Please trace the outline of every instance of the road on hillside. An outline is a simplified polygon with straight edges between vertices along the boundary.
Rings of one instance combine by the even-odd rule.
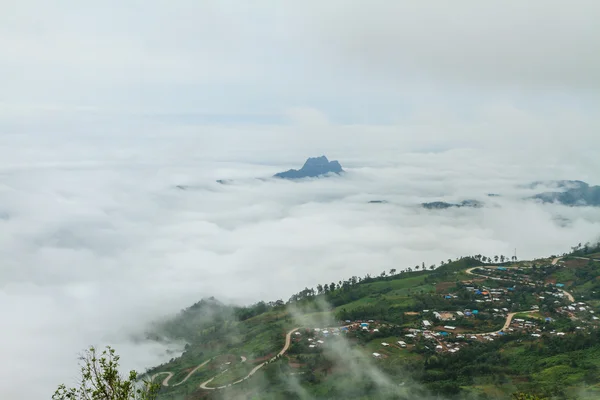
[[[512,279],[506,279],[497,277],[493,277],[486,275],[476,273],[472,272],[474,270],[480,268],[484,268],[493,267],[495,266],[476,266],[478,267],[473,267],[466,270],[465,271],[467,274],[484,277],[488,279],[504,281],[509,281],[513,282],[518,280]],[[557,288],[557,290],[558,290],[564,294],[571,302],[575,302],[575,300],[574,296],[570,293],[562,289]],[[556,258],[552,261],[553,265],[555,265],[560,259],[561,258]]]
[[[481,336],[490,335],[494,333],[496,333],[500,331],[504,331],[509,327],[512,320],[515,315],[521,313],[532,313],[537,311],[539,310],[528,310],[530,311],[526,311],[512,312],[508,314],[505,322],[503,327],[500,329],[495,331],[484,333],[462,333],[465,335]]]
[[[162,385],[165,386],[169,386],[168,381],[172,378],[174,374],[171,372],[159,372],[152,376],[150,380],[153,381],[157,376],[166,374],[168,376],[162,381]]]
[[[228,370],[225,370],[217,375],[206,381],[201,384],[200,387],[201,389],[210,390],[216,390],[226,388],[226,387],[238,384],[248,379],[252,376],[259,370],[267,364],[275,359],[277,357],[273,357],[272,359],[259,365],[254,368],[244,377],[230,384],[217,387],[208,387],[207,385],[211,382],[218,376],[226,372]],[[285,344],[281,351],[279,352],[277,356],[282,356],[289,348],[291,344],[291,338],[292,334],[300,328],[294,328],[286,334]]]
[[[167,377],[163,380],[162,385],[166,387],[170,386],[169,385],[169,380],[174,376],[173,372],[160,372],[158,373],[157,373],[151,377],[151,381],[152,381],[158,376],[163,374],[167,374]],[[207,364],[207,363],[212,360],[210,359],[204,362],[196,367],[191,371],[188,374],[183,380],[178,383],[173,385],[174,386],[178,386],[182,384],[188,380],[191,376],[194,373],[200,368]]]

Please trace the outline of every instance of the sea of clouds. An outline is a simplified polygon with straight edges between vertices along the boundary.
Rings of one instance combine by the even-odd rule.
[[[0,375],[6,378],[0,390],[8,398],[21,398],[25,387],[29,398],[46,397],[59,382],[74,383],[77,354],[88,345],[113,344],[122,355],[125,366],[143,369],[173,357],[182,347],[138,340],[149,321],[175,313],[208,295],[239,304],[287,298],[301,289],[358,275],[431,264],[469,254],[502,255],[535,258],[568,251],[571,245],[597,239],[600,228],[599,208],[573,208],[522,200],[536,192],[517,185],[539,179],[592,178],[586,164],[564,164],[537,152],[524,158],[472,147],[430,151],[422,150],[420,142],[403,152],[404,143],[378,134],[349,137],[344,143],[331,140],[298,141],[294,128],[284,127],[247,128],[246,135],[213,127],[219,134],[203,134],[184,129],[176,133],[104,137],[97,135],[51,138],[32,134],[2,136],[3,159],[0,172],[0,306],[4,311],[0,347],[3,358]],[[282,170],[301,166],[306,157],[324,154],[339,160],[346,169],[345,175],[299,181],[265,179]],[[419,203],[438,200],[457,201],[474,198],[486,202],[482,209],[424,210]],[[229,184],[218,184],[216,179],[232,179]],[[35,373],[37,385],[26,385]],[[369,204],[370,200],[386,200],[385,204]],[[502,197],[488,197],[487,193],[499,193]]]

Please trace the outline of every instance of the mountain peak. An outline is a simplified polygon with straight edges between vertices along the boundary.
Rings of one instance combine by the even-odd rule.
[[[323,155],[324,156],[316,157],[309,157],[306,161],[303,167],[320,166],[326,165],[330,163],[327,157]]]
[[[337,161],[329,161],[327,157],[325,155],[318,157],[314,157],[308,158],[300,170],[293,169],[273,175],[276,177],[286,179],[299,179],[309,177],[317,177],[332,173],[339,174],[344,172],[341,164]]]

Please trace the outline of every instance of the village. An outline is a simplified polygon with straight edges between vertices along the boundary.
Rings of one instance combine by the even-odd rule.
[[[564,290],[565,285],[561,283],[550,283],[539,278],[539,270],[535,277],[528,273],[527,268],[479,267],[465,271],[473,277],[459,282],[452,291],[438,295],[448,304],[442,309],[427,309],[405,313],[409,322],[401,326],[375,320],[344,320],[336,327],[306,329],[306,335],[296,331],[295,342],[306,340],[309,350],[316,351],[341,335],[350,338],[360,337],[375,358],[389,357],[391,349],[409,351],[419,346],[435,352],[453,354],[472,344],[493,342],[506,335],[521,335],[529,340],[539,339],[543,336],[564,337],[578,331],[597,329],[600,319],[591,306],[582,301],[576,301],[572,295]],[[557,323],[566,320],[570,321],[569,325]]]

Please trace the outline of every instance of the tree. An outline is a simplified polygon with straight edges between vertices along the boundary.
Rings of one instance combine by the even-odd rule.
[[[317,293],[319,294],[323,293],[323,286],[320,284],[318,284],[317,287]]]
[[[107,347],[100,355],[94,347],[90,347],[80,358],[80,367],[81,375],[78,387],[68,388],[62,383],[51,398],[55,400],[155,400],[161,385],[148,381],[139,381],[136,371],[130,371],[128,379],[123,378],[118,371],[120,357],[116,354],[114,349]]]
[[[389,274],[390,275],[395,275],[396,273],[396,269],[390,269]]]
[[[435,265],[431,264],[433,265],[430,265],[429,269],[432,270],[436,269],[435,268]]]
[[[505,259],[505,257],[506,256],[502,255],[500,257],[501,262],[503,263]]]
[[[494,261],[497,262],[498,262],[499,257],[496,255],[494,257]]]

